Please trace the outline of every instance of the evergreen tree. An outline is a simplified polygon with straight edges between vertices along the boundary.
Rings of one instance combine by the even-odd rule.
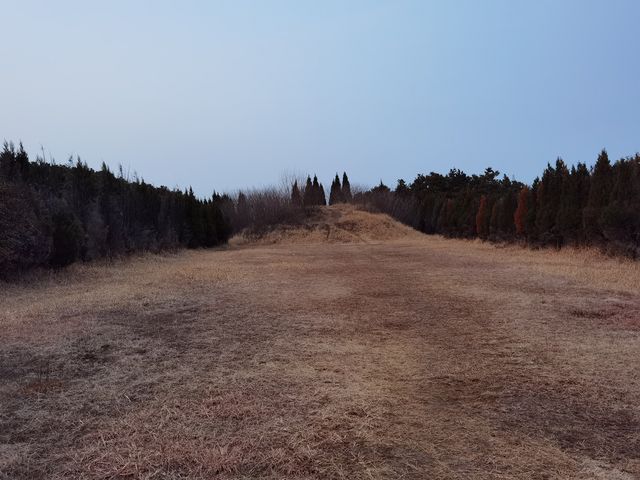
[[[489,234],[492,239],[498,239],[500,231],[499,226],[503,208],[503,198],[499,198],[493,205],[491,211],[490,223],[489,228]]]
[[[536,224],[537,213],[538,195],[540,184],[540,180],[536,177],[533,182],[529,193],[528,210],[525,219],[527,238],[530,241],[537,241],[538,237],[538,232]]]
[[[20,141],[18,149],[15,155],[15,159],[16,167],[20,176],[23,180],[27,180],[28,175],[30,162],[27,154],[23,147],[22,141],[21,143]]]
[[[318,206],[321,205],[321,195],[320,186],[317,177],[317,175],[314,175],[312,185],[312,205]]]
[[[516,234],[520,236],[524,236],[528,233],[527,228],[527,223],[526,221],[529,209],[530,192],[528,187],[524,186],[519,192],[516,210],[514,214],[514,222],[516,230]]]
[[[303,194],[303,206],[308,207],[315,205],[315,193],[313,185],[310,176],[308,176],[306,182],[305,188]]]
[[[303,203],[299,188],[296,180],[294,183],[292,187],[291,196],[291,203],[296,206],[302,206]]]
[[[588,199],[587,206],[584,210],[583,217],[583,223],[587,240],[599,242],[603,239],[602,229],[600,223],[602,214],[610,199],[613,180],[613,174],[611,164],[609,160],[607,152],[603,149],[599,155],[592,172]]]
[[[476,217],[476,233],[480,238],[485,239],[488,237],[488,216],[487,197],[483,194],[480,199],[480,203]]]
[[[5,141],[3,145],[3,150],[0,154],[0,175],[8,180],[14,180],[17,176],[19,171],[16,160],[16,155],[15,148],[13,144]]]
[[[564,241],[568,241],[574,243],[579,241],[583,238],[582,219],[582,212],[585,205],[586,193],[588,190],[588,173],[586,166],[579,164],[577,168],[573,166],[570,172],[564,171],[562,180],[561,193],[556,221],[557,228]]]
[[[340,181],[337,173],[335,177],[332,182],[330,190],[329,205],[333,205],[337,203],[341,203],[343,201],[342,196]]]
[[[346,172],[343,172],[343,177],[342,182],[341,193],[342,201],[348,203],[352,201],[352,196],[349,179],[348,178]]]
[[[556,223],[561,198],[563,181],[568,177],[568,169],[562,160],[558,158],[555,168],[548,165],[542,177],[538,190],[536,223],[536,227],[542,241],[545,242],[557,243],[559,238],[559,234]]]
[[[599,221],[602,232],[608,242],[614,245],[614,249],[635,257],[640,251],[640,216],[637,211],[640,206],[640,193],[637,179],[638,169],[638,163],[629,159],[617,161],[612,168],[612,189],[608,205],[602,208]]]
[[[411,194],[411,190],[403,179],[399,179],[395,190],[395,194],[401,197],[409,197]]]
[[[507,190],[502,199],[502,210],[498,222],[498,227],[503,239],[511,238],[515,233],[514,215],[517,207],[517,200],[516,196],[512,190]]]
[[[323,186],[320,182],[318,193],[318,205],[323,206],[327,205],[325,191]]]

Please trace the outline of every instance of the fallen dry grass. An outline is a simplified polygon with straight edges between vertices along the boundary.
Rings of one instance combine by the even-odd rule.
[[[421,236],[418,232],[404,225],[398,223],[388,216],[378,215],[358,209],[346,204],[339,204],[330,207],[317,210],[307,221],[304,225],[282,225],[259,235],[239,235],[231,239],[230,246],[257,245],[271,245],[276,244],[283,245],[330,243],[372,243],[391,240],[417,238]]]
[[[0,479],[239,478],[620,479],[640,478],[640,299],[636,290],[640,277],[638,266],[587,252],[536,251],[420,236],[384,217],[342,208],[329,210],[304,232],[281,230],[255,244],[239,238],[227,249],[145,257],[113,265],[82,266],[33,284],[4,285],[0,297]]]

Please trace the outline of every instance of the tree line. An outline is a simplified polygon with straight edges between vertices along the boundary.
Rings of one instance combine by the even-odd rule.
[[[101,170],[94,170],[77,158],[62,165],[39,158],[32,162],[22,146],[5,142],[0,155],[0,279],[36,267],[62,267],[75,261],[107,258],[139,251],[158,251],[167,249],[209,247],[225,243],[232,233],[244,230],[259,234],[277,225],[302,223],[319,206],[353,202],[386,213],[424,233],[454,237],[525,243],[534,246],[600,246],[611,252],[637,258],[640,254],[640,155],[611,162],[606,151],[602,151],[591,168],[582,163],[569,167],[560,158],[529,186],[489,168],[479,175],[469,175],[458,169],[452,169],[445,175],[434,172],[419,175],[409,184],[401,179],[393,190],[382,183],[371,189],[353,194],[346,172],[332,180],[328,199],[323,185],[315,175],[288,183],[289,187],[240,192],[234,197],[214,193],[210,198],[197,198],[191,188],[184,191],[151,185],[136,176],[129,178],[121,168],[115,174],[103,163]]]
[[[302,224],[314,211],[318,207],[351,201],[352,197],[350,184],[346,173],[343,173],[342,185],[337,174],[332,183],[328,201],[323,184],[319,181],[317,175],[304,177],[285,180],[283,188],[268,188],[240,191],[234,202],[228,196],[226,201],[223,205],[223,211],[231,218],[234,232],[245,230],[246,234],[259,236],[278,225],[293,225]]]
[[[560,157],[554,165],[548,164],[543,173],[530,185],[523,184],[488,168],[480,175],[468,175],[457,169],[451,169],[447,175],[432,172],[427,175],[419,174],[410,185],[400,179],[394,191],[381,184],[356,196],[355,201],[372,206],[425,233],[436,233],[451,237],[472,238],[476,237],[493,241],[514,241],[536,246],[553,246],[559,248],[566,245],[603,247],[610,252],[637,258],[640,254],[640,155],[621,159],[612,163],[604,149],[590,169],[583,162],[569,168]]]
[[[291,191],[291,203],[296,206],[308,207],[328,205],[323,184],[318,182],[317,175],[314,175],[313,180],[307,175],[306,183],[302,191],[298,185],[297,179],[293,184]],[[331,184],[329,199],[328,204],[333,205],[339,203],[343,203],[350,202],[352,199],[350,183],[347,176],[346,172],[343,172],[342,185],[337,173]]]
[[[116,175],[103,163],[101,170],[93,170],[78,158],[62,165],[39,158],[31,162],[21,143],[17,148],[13,144],[5,142],[0,157],[0,277],[8,277],[34,267],[62,267],[78,260],[89,260],[141,251],[157,251],[165,249],[209,247],[226,242],[231,232],[230,220],[223,212],[223,206],[229,202],[229,198],[215,194],[205,199],[196,198],[191,188],[185,191],[153,186],[138,178],[127,178],[121,168]]]

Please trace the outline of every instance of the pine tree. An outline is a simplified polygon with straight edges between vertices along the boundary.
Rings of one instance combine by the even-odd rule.
[[[349,179],[348,178],[346,172],[343,172],[342,187],[341,186],[342,196],[342,201],[348,203],[352,201],[352,196]]]
[[[343,201],[342,194],[339,177],[337,173],[334,179],[332,182],[330,190],[329,205],[333,205],[337,203],[341,203]]]

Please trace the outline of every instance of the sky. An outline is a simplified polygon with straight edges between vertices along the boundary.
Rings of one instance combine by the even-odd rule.
[[[115,170],[119,164],[154,184],[182,188],[190,186],[200,195],[279,183],[283,175],[316,173],[326,186],[336,172],[347,171],[353,184],[373,185],[381,181],[393,187],[399,177],[410,181],[418,174],[457,168],[476,174],[488,166],[528,183],[560,155],[569,164],[581,161],[592,165],[602,147],[615,159],[640,152],[640,2],[633,0],[433,0],[405,1],[401,0],[137,1],[0,1],[1,21],[0,36],[0,140],[21,141],[32,157],[41,152],[60,163],[77,154],[95,169],[104,161]]]

